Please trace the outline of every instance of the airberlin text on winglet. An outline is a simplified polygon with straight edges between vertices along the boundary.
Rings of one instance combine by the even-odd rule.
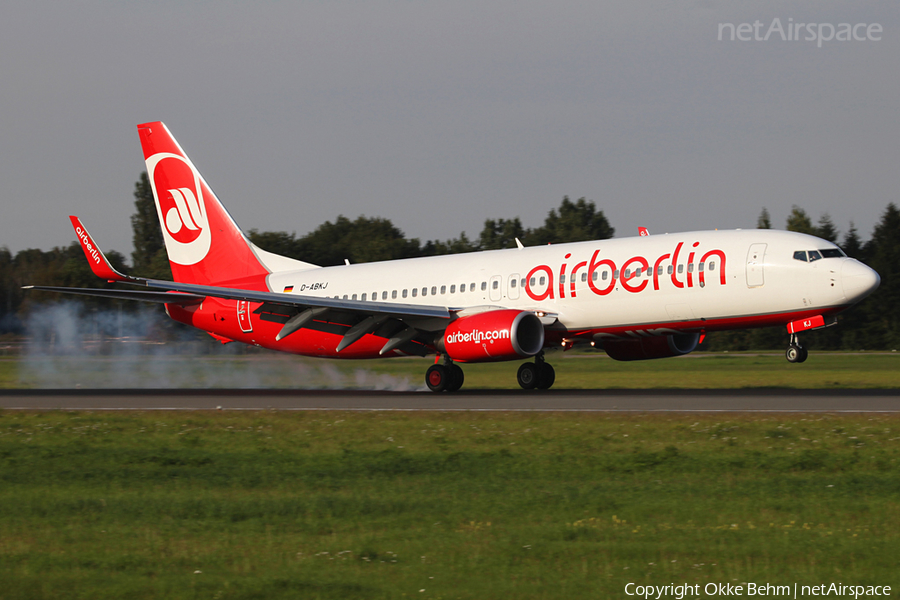
[[[589,288],[594,294],[602,296],[609,294],[615,287],[618,282],[627,292],[636,293],[643,291],[652,281],[653,289],[658,291],[664,263],[669,266],[666,272],[675,288],[694,288],[693,266],[697,248],[701,242],[694,242],[687,260],[688,268],[684,281],[679,279],[677,269],[678,261],[684,242],[679,242],[672,253],[663,254],[654,261],[652,268],[652,278],[641,279],[639,284],[631,281],[640,277],[639,272],[650,274],[650,263],[645,257],[635,256],[626,260],[619,269],[613,260],[608,258],[597,260],[600,250],[595,250],[590,261],[581,261],[574,265],[568,278],[570,297],[576,297],[576,287],[577,275],[580,269],[587,268],[586,277]],[[525,279],[525,290],[528,296],[536,301],[555,299],[554,290],[554,271],[549,265],[538,265],[529,272]],[[706,283],[704,266],[709,258],[718,257],[719,280],[721,285],[726,285],[725,269],[726,257],[724,251],[716,248],[703,254],[699,261],[697,283],[703,288]],[[558,293],[560,299],[566,298],[566,274],[568,266],[567,262],[563,262],[559,268]],[[546,274],[548,281],[547,289],[539,294],[532,289],[532,277],[538,273]],[[602,288],[596,285],[595,274],[600,267],[608,267],[610,274],[608,286]],[[716,268],[715,262],[709,262],[709,272]],[[566,261],[571,258],[572,254],[565,254]]]
[[[89,236],[84,229],[79,226],[76,226],[75,230],[85,250],[93,259],[97,265],[101,265],[101,255],[98,249],[94,247]]]

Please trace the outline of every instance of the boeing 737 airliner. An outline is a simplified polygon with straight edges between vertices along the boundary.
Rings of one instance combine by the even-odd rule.
[[[432,391],[456,391],[465,379],[458,363],[533,359],[518,368],[518,384],[525,389],[548,389],[555,381],[554,369],[544,361],[544,349],[587,345],[599,347],[616,360],[638,360],[676,356],[692,352],[707,332],[778,325],[786,326],[792,338],[785,355],[790,362],[804,362],[808,352],[799,344],[798,333],[835,324],[837,314],[871,294],[881,282],[878,274],[830,242],[809,235],[773,230],[706,231],[636,237],[502,250],[329,267],[322,267],[263,251],[248,240],[163,123],[139,124],[138,128],[174,282],[126,276],[113,269],[78,218],[69,217],[94,273],[107,281],[138,285],[145,289],[87,289],[35,286],[31,289],[160,302],[173,320],[199,328],[225,344],[234,341],[307,356],[350,359],[437,355],[424,378]]]

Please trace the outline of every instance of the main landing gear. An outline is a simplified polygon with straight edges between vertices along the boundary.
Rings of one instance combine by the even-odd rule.
[[[548,389],[552,386],[555,381],[555,371],[552,366],[544,361],[543,352],[540,352],[535,358],[535,363],[524,363],[518,368],[517,378],[519,385],[524,389],[539,389],[543,390]]]
[[[796,334],[791,334],[790,344],[786,351],[785,355],[788,362],[795,363],[803,363],[808,357],[808,352],[806,348],[800,346],[798,338]]]
[[[464,371],[459,367],[447,358],[444,364],[433,364],[426,372],[425,380],[427,385],[432,392],[454,392],[460,389],[464,382]]]
[[[450,359],[446,356],[443,363],[436,363],[428,368],[425,375],[425,383],[432,392],[454,392],[460,389],[464,382],[464,371]],[[544,361],[543,352],[535,356],[535,361],[522,364],[518,369],[517,380],[522,389],[549,389],[555,381],[555,371],[552,366]]]

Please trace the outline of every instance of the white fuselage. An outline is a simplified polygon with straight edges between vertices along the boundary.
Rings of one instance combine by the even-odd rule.
[[[632,328],[645,330],[657,325],[710,323],[711,330],[773,323],[753,320],[761,316],[805,314],[818,310],[833,313],[858,301],[878,285],[877,273],[842,254],[833,243],[807,235],[775,230],[737,230],[678,233],[349,265],[274,273],[267,278],[270,290],[301,295],[396,303],[445,306],[463,313],[499,307],[538,311],[557,316],[559,326],[570,332]],[[824,251],[837,256],[810,261],[795,258],[795,251]]]

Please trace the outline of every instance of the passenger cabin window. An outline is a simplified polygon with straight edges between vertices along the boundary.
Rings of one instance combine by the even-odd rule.
[[[450,287],[450,293],[453,294],[455,293],[456,289],[456,285],[454,284],[453,283]]]
[[[361,297],[362,302],[367,300],[367,294],[365,293],[363,293]]]
[[[517,284],[517,280],[515,279],[511,279],[510,282],[510,287],[512,288],[516,288]]]
[[[431,293],[432,295],[436,295],[437,293],[437,288],[436,286],[432,286],[431,289]]]
[[[446,285],[442,285],[440,289],[440,293],[443,295],[446,294]]]
[[[476,284],[474,283],[470,283],[469,290],[469,292],[474,292],[476,287]]]
[[[397,292],[395,289],[393,292],[392,290],[391,297],[392,299],[396,299],[397,297]]]
[[[709,264],[708,270],[711,271],[715,270],[715,265],[717,264],[713,261],[712,260]]]
[[[412,291],[412,297],[417,297],[418,290],[417,288],[413,288]]]
[[[388,296],[388,292],[387,291],[383,291],[382,294],[382,300],[386,300]]]
[[[356,301],[357,299],[357,294],[353,294],[352,296],[352,300]]]
[[[793,258],[800,261],[807,262],[807,256],[806,251],[795,251],[793,255]]]
[[[485,282],[481,282],[481,291],[485,291],[487,288],[487,283]]]
[[[426,296],[427,296],[427,287],[423,287],[421,293],[423,297]]]
[[[407,289],[403,289],[405,290],[402,290],[402,298],[407,298],[408,294],[408,290]]]
[[[499,287],[499,281],[496,280],[492,282],[492,289],[497,290]]]

